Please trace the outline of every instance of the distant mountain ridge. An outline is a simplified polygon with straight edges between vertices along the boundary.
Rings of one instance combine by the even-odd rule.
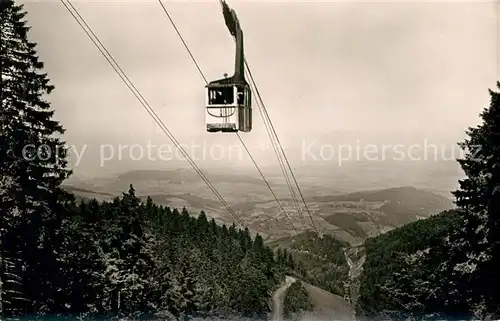
[[[118,176],[116,179],[130,181],[136,181],[157,180],[168,181],[175,184],[196,183],[200,182],[201,179],[198,173],[190,169],[176,169],[174,170],[136,170],[127,172]],[[262,184],[262,180],[248,176],[216,173],[207,174],[210,180],[240,183],[245,182],[245,183]]]
[[[71,192],[75,194],[85,193],[86,194],[104,195],[107,196],[113,196],[113,195],[108,193],[102,192],[91,191],[91,190],[80,188],[70,185],[63,185],[63,187],[66,191]]]
[[[409,186],[403,186],[377,190],[370,190],[332,196],[324,196],[314,197],[313,200],[318,200],[329,201],[333,200],[338,201],[348,201],[353,202],[357,201],[366,202],[378,202],[383,201],[384,203],[379,209],[388,215],[397,214],[402,211],[408,211],[409,208],[415,215],[426,217],[454,207],[454,204],[452,200],[432,192]]]
[[[446,210],[453,209],[455,206],[452,200],[432,192],[407,186],[377,190],[371,190],[332,196],[320,196],[312,199],[317,202],[323,202],[327,204],[331,204],[332,211],[329,215],[325,213],[325,220],[331,224],[337,226],[346,231],[360,241],[365,238],[373,236],[418,220],[438,214]]]

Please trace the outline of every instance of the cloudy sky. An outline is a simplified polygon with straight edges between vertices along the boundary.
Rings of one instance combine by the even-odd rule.
[[[396,137],[424,137],[433,140],[454,140],[460,138],[465,128],[478,122],[478,114],[488,103],[488,88],[493,88],[498,77],[496,8],[494,3],[476,0],[468,2],[336,1],[233,1],[227,3],[237,11],[245,37],[245,49],[248,61],[273,123],[283,143],[291,147],[303,138],[326,137],[333,134]],[[51,97],[57,116],[67,129],[66,138],[70,143],[123,142],[133,139],[165,139],[162,133],[60,2],[52,0],[22,1],[29,14],[27,19],[32,28],[30,38],[38,43],[39,54],[56,89]],[[204,82],[157,1],[122,1],[80,0],[73,3],[120,65],[179,141],[202,140],[219,143],[238,144],[235,135],[207,134],[204,122]],[[208,80],[221,78],[224,72],[232,74],[234,65],[234,44],[226,28],[218,1],[164,1],[166,6]],[[250,148],[257,148],[267,137],[259,111],[254,108],[254,131],[241,134]]]

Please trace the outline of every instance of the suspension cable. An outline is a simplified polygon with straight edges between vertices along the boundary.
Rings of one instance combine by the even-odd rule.
[[[256,99],[257,106],[265,127],[267,133],[270,139],[271,143],[279,164],[292,198],[293,203],[301,220],[302,225],[306,226],[299,203],[291,182],[291,180],[286,169],[282,156],[279,152],[277,144],[270,130],[270,125],[268,124],[269,120],[265,116],[264,112],[262,111],[262,107],[259,101]],[[252,88],[252,92],[255,92],[254,87],[252,83],[250,83],[250,87]]]
[[[257,106],[263,120],[265,127],[270,139],[278,161],[295,206],[300,217],[303,225],[305,225],[305,222],[299,202],[284,163],[286,161],[291,174],[301,195],[300,189],[296,180],[294,176],[283,149],[280,143],[269,116],[266,110],[259,92],[256,85],[245,57],[244,56],[244,61],[247,73],[248,73],[251,81],[250,86],[252,86],[252,82],[255,89],[253,91],[257,93],[259,100],[256,100]],[[309,214],[312,223],[314,228],[318,232],[315,226],[315,224],[305,202],[303,196],[302,199]],[[224,10],[224,0],[219,0],[220,7]],[[269,131],[269,125],[274,135]],[[280,146],[281,154],[279,151],[277,146]],[[236,41],[233,37],[233,41],[236,42]]]
[[[278,199],[275,193],[254,159],[243,140],[237,131],[236,134],[241,143],[252,161],[254,165],[263,179],[266,185],[269,189],[280,208],[286,216],[297,235],[298,232],[291,219],[288,213],[286,212],[281,203]],[[169,20],[183,44],[206,84],[208,85],[208,81],[188,46],[177,27],[171,16],[161,0],[158,1],[162,8],[165,14]]]
[[[296,196],[290,179],[285,167],[281,156],[279,153],[277,145],[271,134],[268,122],[265,117],[261,107],[260,102],[256,100],[256,103],[267,133],[270,139],[272,146],[274,152],[277,158],[279,164],[287,186],[292,198],[293,204],[295,206],[297,214],[298,214],[301,220],[301,225],[305,226],[304,222],[304,218],[302,214],[300,206]],[[254,92],[253,85],[252,83],[249,83],[252,92]]]
[[[101,53],[131,91],[144,108],[160,127],[167,136],[188,161],[190,164],[225,207],[238,224],[243,228],[245,227],[243,223],[215,187],[209,180],[188,154],[156,113],[125,73],[97,36],[69,0],[67,0],[67,5],[63,0],[59,0],[66,8]],[[70,7],[76,12],[74,14]],[[79,17],[82,21],[80,23]]]
[[[284,163],[282,155],[280,154],[277,146],[278,144],[270,131],[270,128],[268,122],[270,123],[270,118],[266,118],[259,100],[255,100],[264,124],[264,126],[269,137],[274,151],[276,155],[279,164],[286,183],[291,195],[293,203],[299,216],[301,220],[302,225],[305,226],[305,222],[300,205],[293,187],[289,176]],[[224,1],[218,0],[222,10],[224,11]],[[236,39],[232,38],[235,43],[236,45]],[[250,87],[252,87],[252,83],[249,83]],[[253,88],[252,90],[254,93],[255,91]],[[245,62],[246,65],[246,59]]]
[[[263,101],[252,74],[248,63],[246,57],[244,57],[244,61],[246,69],[249,75],[250,81],[254,84],[255,91],[264,111],[265,116],[269,123],[277,143],[279,146],[283,157],[291,174],[293,179],[309,217],[314,228],[319,236],[319,230],[318,230],[311,214],[299,185],[294,174],[290,164],[287,158],[283,148],[269,116],[266,109],[265,105]],[[224,0],[218,0],[223,9],[224,4]]]
[[[306,211],[307,211],[314,228],[319,236],[319,230],[318,230],[311,214],[299,185],[288,160],[281,144],[267,112],[261,96],[250,70],[249,66],[245,57],[245,65],[247,68],[250,78],[253,83],[256,90],[256,93],[260,101],[265,112],[266,116],[269,120],[272,130],[280,147],[281,151],[295,183],[298,191],[304,204]]]

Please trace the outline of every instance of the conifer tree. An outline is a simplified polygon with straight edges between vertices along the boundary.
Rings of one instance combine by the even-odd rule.
[[[136,196],[134,187],[130,185],[129,192],[124,194],[122,201],[122,241],[121,256],[122,262],[121,269],[125,275],[122,284],[122,291],[123,297],[128,299],[127,305],[133,312],[147,309],[147,297],[151,292],[152,272],[154,269],[154,261],[152,257],[153,251],[153,243],[145,222],[145,216],[142,211],[140,199]]]
[[[460,189],[454,192],[456,199],[456,203],[459,207],[472,213],[480,213],[488,210],[488,206],[493,197],[494,193],[498,193],[500,181],[499,175],[500,169],[500,93],[489,90],[491,97],[490,105],[482,111],[480,115],[483,122],[480,126],[470,127],[466,132],[469,137],[458,145],[467,152],[464,159],[457,159],[467,177],[459,181],[460,185]],[[497,221],[492,216],[491,221]],[[500,83],[496,84],[500,87]]]
[[[467,178],[459,181],[460,189],[454,192],[457,206],[464,211],[465,223],[463,227],[459,227],[454,239],[452,251],[455,256],[461,257],[463,261],[456,270],[462,271],[464,266],[473,266],[472,274],[462,279],[477,280],[469,285],[476,304],[483,305],[480,309],[496,313],[500,313],[500,297],[499,293],[500,281],[497,271],[500,265],[500,155],[500,93],[489,90],[491,98],[489,107],[485,108],[480,115],[483,123],[475,127],[470,127],[467,131],[468,138],[459,144],[466,152],[465,157],[458,160]],[[500,89],[500,82],[496,85]]]
[[[29,28],[25,19],[27,14],[22,5],[18,5],[12,0],[0,1],[0,70],[1,74],[0,95],[0,175],[2,191],[0,201],[2,223],[16,221],[15,225],[2,224],[2,247],[5,253],[16,253],[16,264],[20,264],[13,270],[24,272],[19,276],[25,290],[23,294],[26,304],[14,306],[3,306],[4,311],[16,308],[23,309],[27,312],[39,312],[57,304],[53,299],[57,296],[54,278],[59,274],[54,269],[58,268],[56,254],[61,242],[58,234],[63,218],[60,200],[67,196],[59,186],[71,173],[67,168],[65,143],[55,136],[63,133],[64,129],[53,117],[54,112],[45,97],[54,89],[43,69],[44,65],[37,56],[36,44],[28,40]],[[34,300],[41,295],[45,300]],[[8,284],[4,284],[4,294]],[[5,271],[4,263],[1,272]]]

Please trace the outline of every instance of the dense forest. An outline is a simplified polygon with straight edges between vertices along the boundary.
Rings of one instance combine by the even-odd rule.
[[[296,235],[277,240],[268,244],[278,252],[283,251],[287,257],[290,257],[289,261],[293,263],[293,270],[289,270],[286,274],[295,276],[295,277],[332,293],[342,296],[346,295],[346,288],[348,280],[349,267],[343,252],[351,246],[348,243],[341,241],[330,235],[324,235],[319,239],[315,233],[309,231],[305,231]]]
[[[304,281],[322,288],[332,293],[343,296],[345,291],[345,287],[348,276],[349,268],[343,251],[350,245],[329,235],[325,235],[321,238],[315,237],[314,233],[308,231],[294,237],[294,242],[290,247],[290,251],[293,255],[296,261],[300,263],[301,269],[305,272],[300,276]]]
[[[447,257],[447,251],[444,246],[444,240],[460,220],[459,212],[451,210],[432,217],[409,224],[376,237],[365,242],[366,259],[360,281],[360,296],[358,300],[358,309],[371,318],[377,316],[378,312],[384,311],[385,314],[395,311],[407,310],[412,311],[421,308],[427,309],[441,304],[442,293],[433,294],[426,288],[413,283],[438,285],[438,282],[448,282],[438,271],[443,259]],[[442,312],[440,306],[437,311]]]
[[[296,277],[302,278],[306,276],[307,272],[303,265],[302,261],[295,259],[292,253],[289,249],[283,248],[277,248],[275,251],[276,255],[276,259],[281,268],[285,270],[286,274],[293,275],[298,276]]]
[[[139,313],[150,317],[209,316],[228,317],[233,316],[264,317],[269,310],[268,301],[272,289],[284,279],[284,264],[276,262],[273,252],[263,244],[263,239],[258,234],[253,240],[248,230],[239,230],[234,227],[218,226],[213,219],[209,221],[203,212],[196,218],[192,217],[185,208],[180,212],[175,209],[155,205],[149,198],[147,202],[141,202],[131,185],[129,192],[111,202],[83,201],[79,203],[67,201],[65,214],[59,226],[40,226],[56,237],[50,242],[37,242],[43,249],[34,246],[21,248],[17,255],[5,255],[12,263],[8,270],[15,283],[4,282],[4,314],[77,314],[85,312],[90,315],[135,315]],[[3,246],[4,253],[12,253],[14,242],[9,242]],[[17,244],[23,244],[29,233],[17,234]],[[30,268],[31,264],[47,269],[46,273]],[[5,231],[9,236],[22,228]]]
[[[155,205],[152,200],[142,201],[136,196],[133,186],[122,196],[109,202],[91,200],[77,201],[74,196],[61,188],[61,183],[72,174],[67,165],[67,151],[61,138],[64,129],[54,117],[54,111],[45,99],[54,88],[43,70],[43,64],[36,55],[36,44],[29,41],[24,9],[12,0],[0,1],[1,88],[0,137],[0,318],[19,315],[56,315],[58,320],[67,315],[97,316],[142,315],[151,318],[155,315],[164,319],[195,316],[229,317],[233,316],[264,317],[269,310],[268,304],[271,292],[284,280],[285,272],[294,270],[289,257],[276,257],[272,250],[264,245],[261,236],[252,237],[248,229],[238,229],[234,226],[218,226],[202,212],[194,219],[185,208],[180,210]]]
[[[460,188],[454,192],[457,209],[445,212],[431,218],[413,223],[366,241],[366,259],[360,279],[360,297],[356,307],[358,316],[372,319],[392,317],[398,318],[409,317],[472,318],[479,319],[500,317],[500,238],[500,93],[490,90],[491,99],[489,107],[485,108],[481,114],[482,124],[467,129],[468,138],[459,145],[466,151],[464,159],[457,159],[467,177],[459,181]]]
[[[283,309],[284,315],[287,320],[300,320],[304,312],[313,311],[314,307],[309,297],[308,293],[302,285],[301,281],[297,280],[291,284],[286,293],[284,298]]]

